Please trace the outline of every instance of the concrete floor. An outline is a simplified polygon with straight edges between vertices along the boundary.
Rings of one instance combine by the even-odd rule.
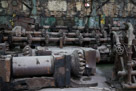
[[[59,88],[48,89],[38,90],[41,91],[112,91],[110,89],[106,88],[97,88],[93,87],[95,88],[70,88],[58,89]]]
[[[98,65],[96,72],[96,75],[92,77],[92,81],[98,82],[98,86],[97,87],[93,87],[79,88],[62,88],[64,89],[56,88],[48,88],[40,90],[38,91],[114,91],[116,90],[112,88],[105,82],[107,82],[107,78],[110,78],[111,77],[112,69],[112,65]]]

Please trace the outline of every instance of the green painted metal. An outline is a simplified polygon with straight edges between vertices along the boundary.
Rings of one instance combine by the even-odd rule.
[[[45,17],[40,17],[40,26],[46,25],[45,24]]]
[[[97,2],[94,1],[96,0],[93,0],[92,3],[92,9],[91,16],[97,16]]]
[[[55,23],[56,22],[56,18],[52,17],[50,17],[49,20],[49,25],[51,25]]]
[[[50,25],[50,26],[54,24],[56,22],[56,18],[54,17],[41,17],[40,20],[40,25],[42,26],[46,25]]]
[[[80,27],[84,26],[84,19],[82,18],[75,17],[75,25]]]
[[[33,6],[32,15],[34,15],[34,17],[37,13],[36,3],[37,1],[36,0],[32,0]]]
[[[77,26],[81,27],[85,25],[84,24],[83,19],[79,19],[79,25]]]
[[[93,16],[95,17],[90,17],[89,20],[88,24],[89,28],[99,28],[100,26],[99,19],[100,21],[99,16]]]
[[[12,17],[10,16],[0,16],[0,24],[6,24],[10,26],[11,24],[10,25],[10,20],[12,20]]]
[[[18,4],[16,0],[13,0],[12,3],[13,6],[17,6],[17,4]]]
[[[78,25],[78,17],[76,17],[74,18],[75,24],[77,27]]]

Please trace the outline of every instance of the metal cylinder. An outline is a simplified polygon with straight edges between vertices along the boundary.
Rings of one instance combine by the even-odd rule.
[[[65,41],[70,42],[80,41],[79,40],[79,38],[66,38]]]
[[[118,75],[124,76],[128,75],[128,72],[124,71],[120,71],[119,70]],[[131,71],[131,75],[136,75],[136,71]]]
[[[54,69],[54,57],[52,56],[35,56],[31,57],[13,57],[12,64],[12,69],[13,73],[12,71],[14,77],[22,77],[35,76],[39,76],[52,75],[54,72],[53,73]]]
[[[42,35],[43,32],[41,31],[24,31],[26,32],[23,34],[29,35],[27,34],[38,35]],[[55,36],[58,36],[62,34],[58,32],[57,32],[48,32],[47,34]],[[78,35],[74,32],[72,32],[68,33],[64,32],[65,35],[70,36],[75,36]],[[93,36],[93,34],[91,33],[81,33],[82,35],[87,37],[88,36]],[[3,32],[6,34],[12,34],[13,33],[14,34],[12,31],[6,30]],[[101,34],[101,36],[102,36],[102,35]]]

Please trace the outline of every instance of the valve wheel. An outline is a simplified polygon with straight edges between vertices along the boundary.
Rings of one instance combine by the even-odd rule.
[[[119,55],[123,55],[124,51],[124,47],[120,45],[117,45],[116,48],[116,53]]]

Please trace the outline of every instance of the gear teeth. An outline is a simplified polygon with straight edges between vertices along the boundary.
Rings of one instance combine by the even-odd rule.
[[[85,63],[80,63],[81,66],[85,66]]]
[[[81,69],[82,71],[86,68],[84,67],[80,67],[80,71]]]
[[[79,74],[81,75],[85,72],[83,71],[79,72]]]
[[[24,52],[27,53],[29,53],[29,51]]]
[[[85,60],[81,58],[79,58],[80,63],[81,62],[85,62]]]
[[[27,50],[29,50],[28,46],[26,49]]]
[[[79,50],[78,53],[78,54],[82,54]]]
[[[29,53],[24,53],[24,55],[27,55]]]
[[[84,57],[82,53],[83,52],[78,51],[79,59],[80,64],[79,62],[80,66],[80,69],[79,67],[80,71],[79,74],[82,75],[83,75],[84,69],[85,71],[85,67],[86,63],[85,65],[86,60],[85,62]]]
[[[78,57],[83,58],[83,55],[81,54],[78,55],[80,56]]]
[[[85,67],[86,67],[86,60],[84,58],[83,52],[77,50],[77,51],[74,51],[74,54],[75,56],[74,56],[76,60],[75,61],[76,62],[75,64],[77,65],[75,68],[76,70],[73,71],[77,77],[78,76],[78,77],[81,77],[83,74],[85,70]],[[73,67],[74,68],[74,67]]]

